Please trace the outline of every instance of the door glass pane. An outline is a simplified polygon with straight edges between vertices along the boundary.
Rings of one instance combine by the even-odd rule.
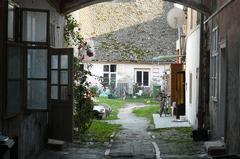
[[[58,71],[51,71],[51,84],[58,84]]]
[[[14,16],[14,6],[10,4],[8,6],[8,39],[13,40],[14,40],[14,27],[15,29],[14,25],[15,27],[14,23],[14,19],[15,21]]]
[[[8,79],[20,79],[21,75],[21,50],[20,48],[8,46]]]
[[[21,107],[21,82],[19,81],[9,81],[8,83],[7,104],[7,112],[8,114],[12,113],[16,113],[20,111]]]
[[[61,71],[61,84],[68,84],[68,71]]]
[[[51,69],[58,69],[58,55],[52,55],[51,58]]]
[[[144,72],[143,77],[143,84],[144,86],[148,86],[149,80],[149,73],[148,72]]]
[[[27,105],[29,109],[46,109],[47,107],[47,81],[45,80],[28,80],[28,84],[27,101]]]
[[[58,97],[58,86],[51,86],[51,99],[56,99],[57,101]]]
[[[41,12],[27,11],[23,11],[23,31],[22,29],[23,37],[22,41],[35,42],[47,42],[47,12]]]
[[[137,84],[140,86],[142,86],[142,72],[141,71],[137,71]]]
[[[28,78],[47,78],[47,50],[45,49],[29,49],[28,52]]]
[[[68,98],[68,86],[61,86],[61,100],[67,100]]]
[[[61,55],[61,69],[68,69],[68,55]]]

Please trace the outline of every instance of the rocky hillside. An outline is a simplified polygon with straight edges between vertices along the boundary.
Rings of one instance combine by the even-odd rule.
[[[87,39],[94,49],[96,53],[95,60],[106,61],[138,60],[151,61],[153,57],[156,57],[160,55],[170,55],[175,54],[175,44],[177,37],[177,29],[172,29],[168,26],[166,18],[168,11],[173,8],[173,4],[160,0],[113,0],[115,1],[96,4],[79,10],[80,23],[82,35]]]

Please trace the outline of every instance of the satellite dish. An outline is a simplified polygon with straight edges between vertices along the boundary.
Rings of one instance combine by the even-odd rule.
[[[183,25],[184,24],[185,16],[183,10],[182,10],[178,8],[175,7],[173,8],[168,12],[167,17],[167,21],[170,27],[176,29],[174,28],[178,28],[178,27]]]

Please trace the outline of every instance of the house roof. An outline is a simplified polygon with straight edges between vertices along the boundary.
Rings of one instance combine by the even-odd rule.
[[[154,60],[150,61],[142,60],[93,60],[89,63],[107,63],[120,64],[118,63],[125,64],[146,64],[151,65],[153,64],[162,65],[160,64],[164,65],[169,64],[176,63],[176,60],[170,61],[160,61]],[[90,61],[83,61],[87,63]]]

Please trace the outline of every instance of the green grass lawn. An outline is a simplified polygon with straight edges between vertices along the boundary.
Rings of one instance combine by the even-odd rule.
[[[106,120],[116,120],[118,119],[117,114],[118,114],[118,110],[128,103],[142,103],[150,105],[157,104],[160,102],[154,100],[151,98],[149,98],[139,97],[135,99],[131,98],[127,98],[124,100],[120,98],[118,99],[109,99],[106,97],[100,97],[98,98],[97,99],[97,103],[100,104],[105,104],[109,105],[112,109],[112,112],[110,116],[105,119]]]
[[[100,104],[105,104],[109,105],[112,109],[112,112],[109,117],[108,117],[104,120],[114,120],[118,119],[117,114],[118,114],[118,110],[124,106],[127,102],[125,100],[119,99],[109,99],[105,97],[101,97],[97,98],[97,103]]]
[[[94,120],[91,126],[87,131],[87,135],[91,138],[91,141],[98,142],[102,142],[109,141],[110,137],[114,132],[116,133],[121,130],[121,125],[117,124],[110,124],[101,120]]]
[[[152,120],[152,112],[157,112],[159,108],[154,100],[147,98],[140,98],[134,99],[128,98],[124,100],[122,99],[109,99],[105,97],[100,97],[98,98],[97,99],[97,104],[105,104],[109,105],[112,109],[112,112],[110,116],[103,120],[97,120],[94,120],[91,126],[86,133],[85,139],[97,142],[102,142],[109,141],[110,137],[114,132],[116,133],[120,131],[121,129],[121,125],[117,124],[110,124],[105,121],[104,120],[114,120],[118,119],[117,115],[120,108],[124,107],[126,104],[131,103],[144,103],[150,105],[149,107],[141,109],[135,110],[139,116],[147,117],[151,122]]]
[[[150,122],[152,125],[153,123],[153,119],[152,114],[157,113],[159,113],[159,104],[150,104],[148,107],[140,108],[134,110],[133,113],[137,115],[136,116],[147,118]]]

